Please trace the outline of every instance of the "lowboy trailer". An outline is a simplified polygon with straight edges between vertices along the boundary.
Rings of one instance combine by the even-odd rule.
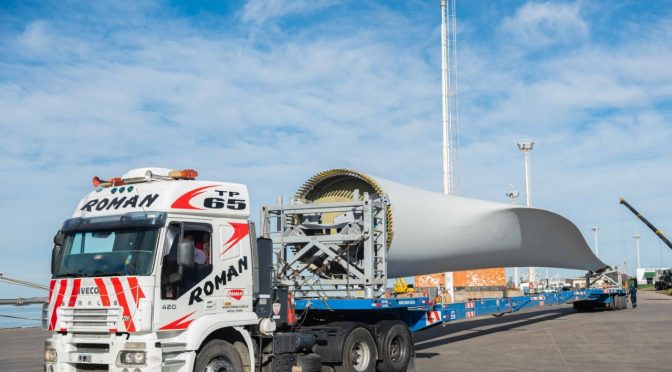
[[[367,312],[382,314],[388,313],[404,321],[412,332],[416,332],[438,325],[445,325],[450,322],[488,315],[498,316],[526,309],[554,306],[565,304],[575,304],[574,308],[578,310],[595,310],[606,309],[621,310],[627,307],[625,291],[618,288],[590,288],[582,289],[540,293],[531,295],[499,298],[485,298],[463,302],[444,304],[434,304],[426,297],[370,299],[372,300],[349,299],[295,300],[296,311],[345,311],[362,312],[360,316]]]

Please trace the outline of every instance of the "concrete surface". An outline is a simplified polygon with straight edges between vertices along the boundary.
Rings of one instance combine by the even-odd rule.
[[[639,307],[635,310],[577,313],[568,305],[560,306],[505,315],[499,318],[489,317],[454,323],[444,327],[436,327],[416,334],[416,371],[458,371],[462,370],[485,371],[672,371],[672,351],[669,346],[672,336],[672,297],[652,292],[639,291]],[[0,330],[0,371],[42,371],[43,341],[47,336],[47,332],[37,329]]]
[[[0,371],[43,371],[44,340],[48,337],[48,332],[38,328],[24,328],[22,329],[4,329],[0,330]]]
[[[505,315],[500,318],[491,317],[461,322],[420,332],[416,335],[416,371],[456,371],[468,369],[482,371],[672,371],[672,350],[669,346],[672,339],[672,297],[652,292],[638,291],[638,308],[633,310],[578,313],[566,305]]]

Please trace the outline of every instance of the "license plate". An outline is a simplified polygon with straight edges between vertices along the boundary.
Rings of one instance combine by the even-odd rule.
[[[85,362],[90,363],[92,360],[92,355],[90,354],[79,354],[78,357],[78,362]]]

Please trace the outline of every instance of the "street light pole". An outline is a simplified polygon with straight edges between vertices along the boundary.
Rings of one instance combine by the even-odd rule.
[[[535,143],[529,139],[527,140],[522,140],[519,142],[517,144],[518,149],[524,153],[525,167],[525,178],[526,200],[526,206],[529,207],[531,206],[530,164],[530,153],[533,148]],[[529,280],[533,285],[536,277],[535,268],[530,266],[529,271]],[[530,287],[530,291],[534,290]]]
[[[641,236],[636,232],[634,236],[632,237],[635,239],[636,243],[637,264],[637,268],[638,270],[641,266],[640,257],[640,240]]]
[[[600,228],[598,227],[592,227],[591,230],[593,231],[594,235],[594,239],[595,253],[598,258],[599,258],[599,246],[598,235]]]
[[[531,206],[531,198],[530,169],[530,152],[534,147],[535,143],[530,140],[523,140],[517,144],[519,150],[520,150],[524,153],[525,169],[525,176],[526,198],[526,206],[529,207]]]
[[[512,191],[506,193],[506,196],[511,199],[513,205],[516,205],[516,200],[519,196],[519,192],[516,190],[510,190]],[[520,288],[520,281],[518,267],[514,267],[514,285],[516,289]],[[508,186],[512,187],[512,184]]]

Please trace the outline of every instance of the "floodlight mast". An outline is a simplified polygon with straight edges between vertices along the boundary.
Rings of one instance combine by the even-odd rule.
[[[453,143],[459,148],[459,117],[457,93],[457,68],[456,25],[456,0],[451,0],[450,9],[447,0],[441,0],[441,7],[442,20],[441,27],[441,43],[442,61],[441,65],[442,75],[442,132],[443,136],[442,147],[443,189],[443,193],[447,195],[454,193],[453,164],[460,164],[453,159],[455,153],[453,147]],[[453,299],[453,272],[445,272],[445,286],[452,303]],[[449,38],[449,32],[451,33],[453,38]]]
[[[442,124],[443,140],[442,144],[443,160],[443,193],[448,194],[452,193],[452,177],[451,154],[451,111],[449,93],[450,79],[448,67],[448,14],[447,0],[442,0],[441,5],[442,22],[441,27],[442,62],[441,66],[442,74]]]

